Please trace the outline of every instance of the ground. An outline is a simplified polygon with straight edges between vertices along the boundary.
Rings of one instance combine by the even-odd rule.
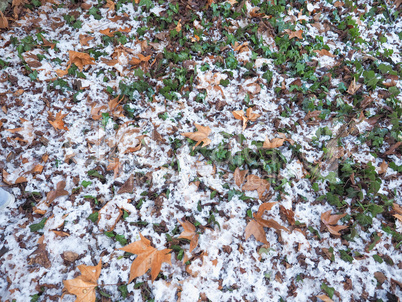
[[[105,1],[15,0],[0,15],[0,159],[1,185],[16,196],[15,204],[0,212],[0,301],[384,301],[397,301],[402,295],[402,148],[401,97],[402,1],[294,1],[134,0]]]

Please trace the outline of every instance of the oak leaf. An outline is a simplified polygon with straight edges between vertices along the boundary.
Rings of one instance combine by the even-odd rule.
[[[141,240],[130,244],[119,249],[127,252],[138,255],[131,265],[130,272],[129,283],[136,278],[143,275],[150,269],[151,271],[151,280],[154,281],[158,275],[161,269],[162,263],[165,262],[171,264],[171,254],[168,254],[173,250],[169,249],[158,250],[151,246],[151,242],[140,234]]]
[[[211,129],[207,126],[205,127],[198,124],[194,124],[198,131],[196,132],[191,132],[181,133],[181,135],[191,139],[195,141],[197,141],[197,144],[193,147],[193,151],[200,143],[203,143],[203,148],[211,143],[211,141],[208,137],[211,132]]]
[[[49,118],[48,122],[57,130],[64,130],[68,131],[69,129],[64,125],[64,121],[62,120],[70,113],[64,114],[62,114],[62,111],[58,111],[60,112],[56,113],[56,117],[53,116],[53,113],[52,113],[49,111],[48,110]]]
[[[243,110],[233,111],[232,113],[235,118],[235,119],[242,120],[243,122],[243,127],[242,131],[244,131],[247,125],[247,122],[250,121],[256,121],[257,118],[261,116],[260,114],[252,113],[252,109],[251,107],[246,110],[246,115],[245,115]]]
[[[182,238],[190,240],[190,250],[188,251],[192,252],[196,247],[198,243],[199,236],[200,235],[196,233],[196,228],[193,224],[188,221],[181,222],[183,221],[178,220],[179,222],[182,226],[184,230],[180,235],[178,238]]]
[[[245,191],[245,190],[250,191],[257,190],[259,197],[259,199],[262,199],[264,194],[267,189],[268,191],[270,187],[270,183],[267,180],[259,178],[258,176],[254,175],[248,175],[246,179],[247,179],[247,182],[243,185],[242,190]]]
[[[80,71],[82,71],[84,66],[87,65],[94,65],[95,63],[95,59],[89,56],[91,55],[84,53],[73,51],[69,51],[69,60],[67,64],[74,64],[78,67]]]
[[[75,302],[95,302],[96,298],[96,294],[95,289],[98,286],[97,281],[99,278],[101,271],[101,261],[99,261],[98,265],[95,266],[79,265],[78,268],[81,272],[81,275],[73,279],[63,281],[65,293],[76,295],[76,299]]]
[[[327,228],[330,233],[334,235],[338,236],[342,235],[338,232],[341,230],[346,229],[349,227],[347,226],[336,225],[340,219],[347,215],[345,214],[347,213],[336,215],[331,215],[331,210],[328,211],[321,214],[321,220]]]

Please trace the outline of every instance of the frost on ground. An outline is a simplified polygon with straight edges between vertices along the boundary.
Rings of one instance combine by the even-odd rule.
[[[16,204],[0,213],[0,301],[131,301],[334,301],[397,301],[402,295],[402,181],[401,66],[402,33],[401,2],[345,1],[296,2],[247,0],[243,1],[84,1],[34,1],[14,2],[0,17],[0,168],[2,184],[16,196]],[[86,287],[75,292],[70,286],[79,279]]]

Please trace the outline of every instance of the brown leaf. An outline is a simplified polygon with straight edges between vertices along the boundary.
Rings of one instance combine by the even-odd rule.
[[[285,139],[283,138],[275,138],[271,140],[268,139],[268,136],[266,136],[266,138],[263,144],[263,148],[268,149],[277,148],[281,146],[282,146],[285,141]]]
[[[268,219],[268,220],[257,217],[256,213],[255,215],[254,213],[254,217],[257,222],[262,226],[264,227],[273,228],[279,231],[282,230],[287,232],[290,233],[290,231],[285,227],[279,224],[279,223],[272,219]]]
[[[79,37],[79,39],[81,46],[89,46],[88,41],[89,43],[89,41],[94,39],[95,38],[87,35],[80,34]]]
[[[396,218],[402,223],[402,215],[398,214],[394,214],[396,215],[392,215]]]
[[[336,56],[329,52],[329,51],[325,49],[320,49],[322,50],[314,50],[314,52],[316,52],[318,56],[328,56],[333,58],[336,57]]]
[[[81,271],[81,275],[73,279],[68,280],[64,280],[63,283],[65,288],[64,290],[69,294],[76,295],[77,299],[76,298],[75,302],[95,302],[96,298],[96,294],[95,289],[98,286],[97,281],[99,278],[101,271],[101,267],[102,265],[100,260],[97,266],[78,265],[78,269]]]
[[[331,215],[331,210],[328,211],[321,214],[321,220],[327,228],[331,234],[338,236],[342,235],[338,232],[341,230],[346,229],[349,227],[347,226],[335,226],[341,218],[345,217],[346,215],[346,213],[337,215]]]
[[[254,175],[248,175],[246,179],[247,179],[247,181],[245,185],[243,185],[242,190],[245,191],[245,190],[250,191],[257,190],[259,197],[259,199],[263,199],[263,195],[266,190],[269,190],[270,186],[270,184],[267,180],[261,179],[258,176]]]
[[[109,165],[107,167],[107,171],[109,171],[113,170],[114,172],[114,179],[116,179],[120,171],[121,167],[121,165],[119,161],[119,159],[118,157],[114,159],[110,161],[109,160]]]
[[[101,30],[99,31],[100,33],[109,37],[113,37],[114,35],[117,31],[112,31],[112,33],[110,28],[106,28],[108,29]]]
[[[292,31],[289,29],[285,29],[287,30],[283,31],[289,35],[289,40],[295,38],[302,39],[302,36],[303,30]]]
[[[73,51],[69,51],[69,59],[68,64],[74,64],[78,67],[80,71],[82,71],[84,66],[87,65],[94,65],[95,63],[95,59],[89,56],[91,55],[84,53]]]
[[[293,213],[292,209],[286,209],[284,206],[280,205],[280,212],[284,214],[287,220],[290,225],[294,225],[295,224],[294,211]]]
[[[402,206],[399,205],[395,203],[393,203],[393,208],[398,214],[402,214]],[[4,170],[3,171],[4,173]]]
[[[48,112],[50,121],[49,119],[48,122],[57,130],[64,130],[68,131],[69,129],[64,125],[64,121],[62,120],[70,113],[64,114],[62,114],[62,111],[59,111],[56,115],[56,117],[53,116],[53,112],[52,114],[49,110]]]
[[[246,115],[245,115],[243,110],[233,111],[232,113],[235,118],[235,119],[242,120],[243,122],[243,127],[242,131],[244,131],[247,125],[247,122],[250,121],[256,121],[257,118],[261,116],[260,115],[255,113],[252,113],[252,107],[249,107],[246,111]]]
[[[103,6],[106,8],[108,8],[108,11],[114,11],[115,9],[115,4],[114,2],[110,0],[106,0],[106,4]]]
[[[56,45],[56,43],[53,43],[47,40],[42,36],[41,37],[43,42],[43,46],[48,47],[50,47],[51,49],[55,49],[54,48]]]
[[[244,182],[246,174],[248,173],[248,170],[241,170],[239,169],[241,168],[237,167],[234,172],[234,179],[237,186],[240,187],[243,182]]]
[[[190,240],[190,250],[188,251],[192,252],[195,249],[198,244],[199,234],[196,233],[196,228],[193,224],[188,221],[181,222],[183,221],[178,220],[184,229],[184,230],[180,235],[178,238],[182,238]]]
[[[208,138],[207,138],[211,132],[211,129],[207,126],[205,127],[198,124],[194,124],[195,126],[198,130],[197,132],[193,132],[181,133],[181,135],[191,139],[195,141],[197,141],[197,144],[193,147],[193,151],[202,141],[204,147],[210,144],[211,142],[212,141]]]
[[[68,191],[64,190],[66,183],[65,181],[59,181],[56,186],[56,190],[50,191],[47,195],[47,201],[49,204],[55,200],[57,198],[61,196],[69,195]]]
[[[346,92],[351,95],[354,95],[359,89],[362,85],[360,84],[356,84],[356,81],[354,77],[353,80],[350,84],[347,91]]]
[[[315,296],[325,302],[335,302],[327,296],[325,295],[317,295],[319,296]]]
[[[3,15],[2,11],[0,11],[0,29],[8,28],[8,19]]]
[[[253,220],[250,221],[246,227],[245,232],[245,237],[246,241],[252,234],[254,236],[256,240],[260,242],[265,244],[269,244],[266,238],[266,236],[265,232],[263,228],[257,221],[253,219]]]
[[[277,204],[277,202],[266,202],[268,203],[263,203],[260,205],[258,210],[256,214],[256,217],[261,218],[265,211],[267,211],[271,210],[273,206]]]
[[[169,249],[158,250],[151,246],[151,242],[140,234],[141,240],[130,244],[120,249],[127,252],[138,255],[131,265],[130,272],[129,283],[136,278],[140,276],[145,274],[151,268],[151,280],[154,281],[158,275],[160,271],[162,263],[165,262],[171,264],[171,254],[168,254],[173,250]]]
[[[40,243],[37,248],[29,257],[28,265],[33,265],[35,264],[44,267],[48,269],[51,267],[51,263],[48,257],[48,253],[46,249],[46,244]]]
[[[387,165],[386,161],[382,161],[382,163],[380,164],[378,173],[381,174],[382,174],[386,173],[388,168],[388,163]]]
[[[390,149],[385,152],[384,155],[388,155],[393,154],[396,149],[399,148],[399,147],[402,143],[401,141],[400,141],[396,143],[390,147]]]
[[[180,18],[175,28],[176,32],[179,33],[181,31],[182,27],[181,23],[181,19]]]
[[[130,193],[132,193],[134,188],[134,176],[132,173],[129,178],[127,180],[118,191],[117,194]]]

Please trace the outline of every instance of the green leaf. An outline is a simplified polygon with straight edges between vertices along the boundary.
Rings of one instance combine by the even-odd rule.
[[[123,246],[125,246],[127,243],[127,239],[123,236],[125,235],[120,235],[116,234],[115,237],[116,240]]]
[[[90,181],[82,181],[81,185],[85,188],[86,188],[93,183]]]
[[[47,220],[47,218],[43,218],[40,223],[30,225],[29,227],[31,231],[31,232],[35,232],[41,229],[43,229]]]
[[[124,298],[125,299],[128,295],[127,285],[124,284],[124,285],[119,286],[118,289],[121,293],[122,298]]]
[[[376,254],[374,255],[373,256],[374,260],[379,263],[383,263],[383,259],[377,254]]]
[[[353,257],[348,254],[348,251],[344,250],[339,250],[341,259],[347,262],[352,263],[354,259]]]
[[[360,213],[356,215],[356,219],[361,226],[367,226],[372,224],[372,217],[369,216],[364,214],[365,213]]]
[[[371,213],[373,217],[376,217],[376,215],[382,213],[383,211],[383,207],[375,204],[370,204],[368,207],[368,209]]]
[[[328,296],[332,299],[335,292],[335,289],[331,287],[330,287],[324,283],[322,283],[321,288],[322,290],[326,292]]]
[[[90,170],[87,172],[88,176],[92,176],[100,179],[104,179],[106,178],[102,175],[96,170]]]
[[[98,217],[99,213],[97,212],[95,212],[91,214],[88,216],[88,219],[92,221],[94,224],[98,219]]]

